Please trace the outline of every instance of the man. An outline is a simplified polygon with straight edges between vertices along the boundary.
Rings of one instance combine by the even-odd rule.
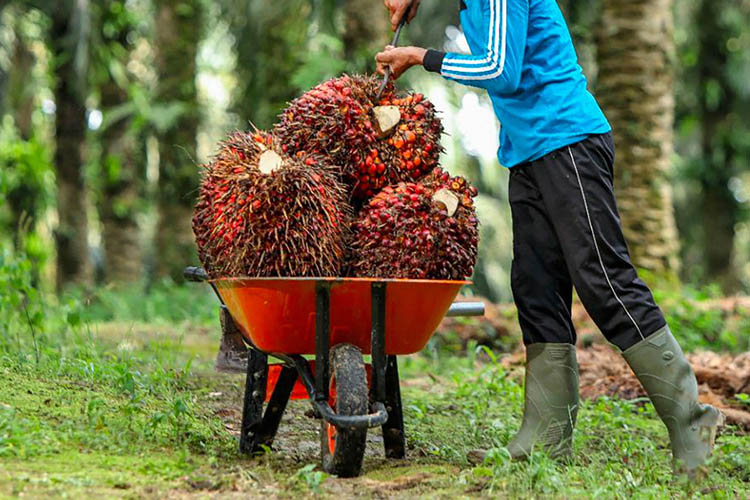
[[[507,446],[514,459],[528,456],[536,445],[545,448],[552,457],[570,456],[578,406],[578,370],[575,351],[576,335],[571,318],[572,286],[606,338],[618,347],[646,390],[670,434],[675,470],[693,474],[703,465],[713,449],[715,431],[724,418],[715,407],[699,404],[696,378],[646,285],[639,279],[632,264],[622,232],[613,191],[614,147],[608,122],[587,87],[567,27],[555,0],[460,0],[460,19],[471,54],[447,53],[415,47],[389,48],[375,56],[381,74],[390,65],[394,79],[417,64],[452,81],[487,90],[501,125],[499,162],[510,169],[509,194],[513,220],[514,254],[511,276],[512,288],[527,351],[524,419],[519,432]],[[412,0],[385,0],[394,29]],[[420,2],[416,0],[409,17],[415,16]]]

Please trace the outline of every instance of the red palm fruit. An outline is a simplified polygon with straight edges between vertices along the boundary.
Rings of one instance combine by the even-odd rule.
[[[341,166],[341,177],[350,187],[352,200],[362,202],[387,185],[409,180],[417,180],[428,173],[436,166],[442,149],[440,145],[442,126],[433,105],[420,94],[398,96],[392,84],[388,85],[380,99],[376,99],[381,78],[374,76],[349,76],[345,75],[319,85],[293,101],[282,113],[274,133],[291,152],[304,151],[327,155],[329,163]]]
[[[464,185],[469,186],[463,178],[449,178],[444,180],[442,170],[435,171],[419,183],[403,182],[386,188],[376,195],[362,208],[353,226],[349,273],[358,277],[431,279],[461,280],[471,276],[476,261],[478,242],[478,222],[473,203],[465,203],[461,200],[465,193],[470,193],[470,187],[456,193],[446,182],[462,179]]]
[[[340,276],[351,214],[345,187],[338,181],[334,168],[325,166],[316,155],[287,156],[273,136],[262,132],[249,133],[235,132],[219,145],[219,151],[205,168],[193,217],[193,227],[201,261],[210,277],[325,276]]]

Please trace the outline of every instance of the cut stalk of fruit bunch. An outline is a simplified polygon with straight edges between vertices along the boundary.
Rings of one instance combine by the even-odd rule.
[[[320,84],[291,102],[280,116],[280,120],[274,131],[287,151],[295,153],[301,151],[327,156],[329,164],[341,165],[341,178],[350,186],[352,200],[363,202],[386,186],[403,181],[419,180],[437,166],[441,150],[442,124],[433,105],[419,93],[398,95],[392,83],[387,86],[379,101],[375,98],[382,79],[374,76],[343,76]]]
[[[373,114],[376,120],[380,134],[384,135],[391,131],[401,120],[401,114],[398,106],[386,105],[384,106],[377,106],[373,108]]]
[[[258,131],[253,133],[235,132],[222,142],[213,160],[205,167],[193,219],[193,226],[201,261],[210,277],[269,277],[340,276],[351,215],[345,187],[338,181],[335,169],[326,166],[323,157],[301,153],[293,157],[287,156],[272,135]]]
[[[478,225],[473,200],[478,192],[461,177],[452,177],[441,169],[437,168],[421,182],[404,182],[388,187],[372,198],[360,212],[355,222],[349,269],[352,275],[363,277],[463,280],[472,275],[476,260],[478,241]]]

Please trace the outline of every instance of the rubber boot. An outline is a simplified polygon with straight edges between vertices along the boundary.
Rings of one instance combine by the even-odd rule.
[[[686,473],[692,477],[702,467],[713,450],[717,428],[723,424],[724,416],[713,406],[698,403],[698,387],[695,375],[683,352],[667,326],[654,334],[625,351],[623,355],[648,394],[657,412],[669,431],[675,474]]]
[[[232,373],[246,373],[248,360],[248,350],[245,344],[241,333],[234,322],[226,307],[222,306],[220,315],[222,331],[222,335],[220,347],[215,364],[215,370],[219,372]]]
[[[520,430],[507,447],[513,459],[527,458],[535,447],[540,446],[553,458],[568,458],[572,452],[572,438],[579,405],[578,382],[578,367],[575,348],[572,344],[547,343],[538,343],[527,346],[527,355],[525,379],[525,404],[523,421]]]

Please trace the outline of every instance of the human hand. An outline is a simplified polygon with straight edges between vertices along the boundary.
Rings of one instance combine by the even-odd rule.
[[[377,71],[381,74],[385,74],[386,68],[390,66],[393,80],[398,79],[402,74],[413,66],[422,64],[426,53],[426,49],[418,47],[395,47],[388,45],[383,52],[378,53],[375,58],[377,63]]]
[[[407,22],[411,22],[413,20],[417,13],[421,0],[384,0],[384,4],[389,11],[391,16],[392,29],[395,31],[404,14],[413,2],[413,6],[408,17]]]

